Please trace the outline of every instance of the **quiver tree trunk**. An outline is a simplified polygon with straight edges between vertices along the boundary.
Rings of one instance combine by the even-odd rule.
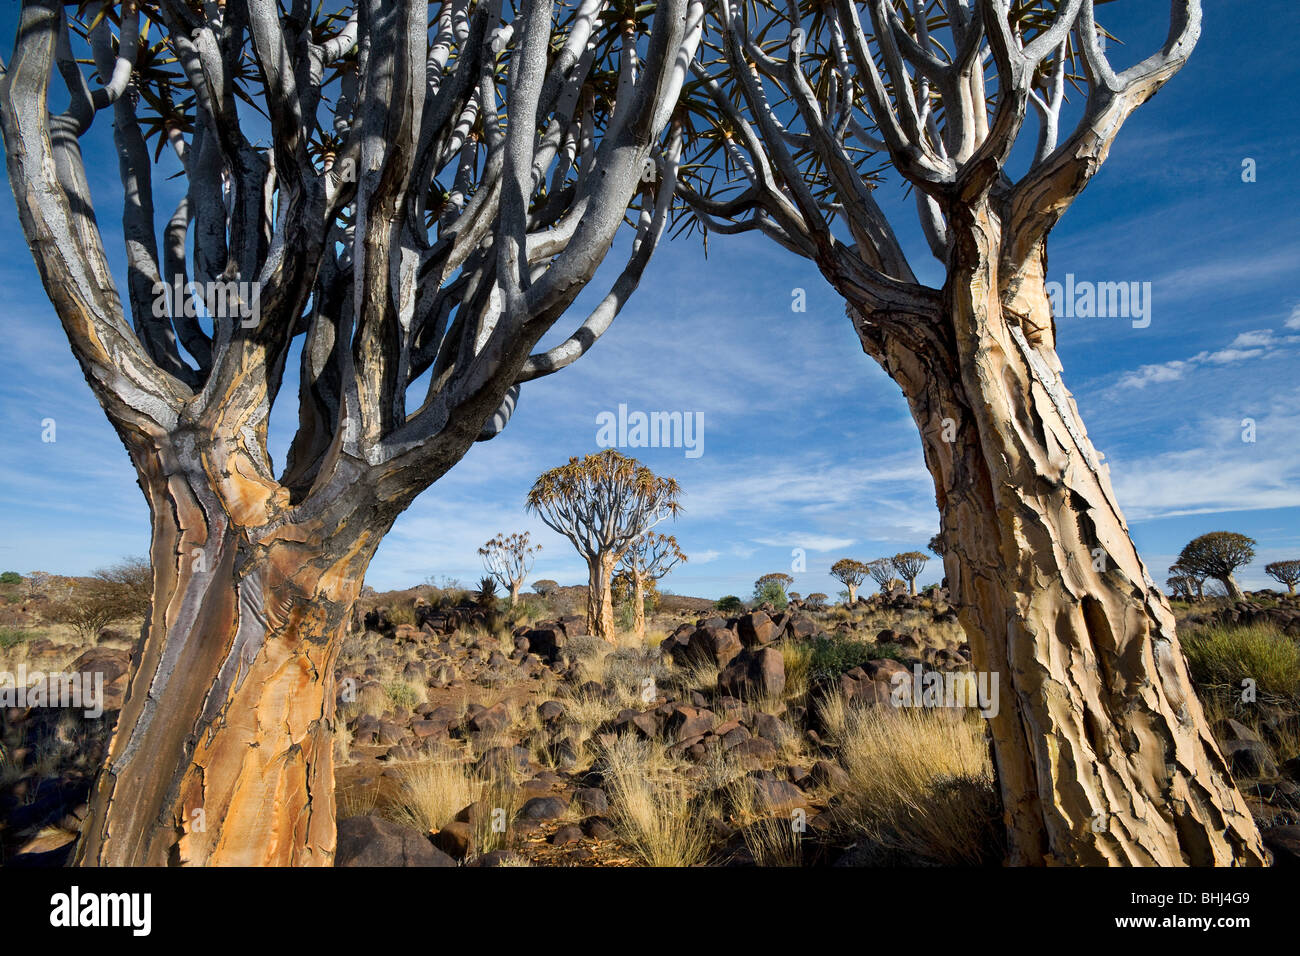
[[[83,865],[330,865],[335,843],[332,751],[335,716],[334,664],[368,562],[385,529],[359,516],[341,526],[334,519],[250,528],[212,490],[177,473],[141,475],[153,516],[151,555],[154,571],[153,604],[103,771],[97,779],[76,860]]]
[[[938,322],[918,325],[915,339],[884,338],[869,320],[854,318],[865,347],[902,387],[921,432],[927,465],[935,480],[949,592],[970,641],[975,669],[998,675],[998,712],[989,722],[1012,864],[1116,865],[1257,864],[1267,859],[1255,825],[1208,727],[1181,652],[1172,611],[1137,554],[1108,478],[1060,377],[1049,301],[1044,288],[1045,254],[1034,255],[1031,268],[1017,274],[999,274],[1000,222],[986,206],[978,206],[957,227],[954,256]]]
[[[900,384],[919,426],[940,509],[948,586],[972,645],[975,666],[998,674],[1001,706],[991,725],[1013,863],[1259,863],[1266,857],[1255,826],[1206,726],[1181,654],[1170,609],[1136,553],[1106,475],[1061,381],[1045,284],[1047,236],[1104,162],[1123,123],[1181,69],[1198,41],[1202,21],[1200,0],[1170,0],[1169,29],[1158,49],[1123,69],[1109,62],[1095,0],[1011,3],[1006,0],[929,0],[925,16],[900,16],[893,2],[837,0],[804,13],[760,0],[758,16],[735,4],[720,13],[715,65],[693,71],[730,132],[725,155],[711,141],[695,153],[700,174],[678,190],[706,226],[726,232],[760,231],[812,262],[846,302],[864,348]],[[883,176],[861,168],[864,155],[884,158],[912,192],[925,245],[946,270],[941,290],[922,284],[874,191]],[[1025,121],[1031,106],[1036,116],[1036,144]],[[1067,87],[1081,92],[1066,112]]]
[[[589,560],[589,581],[587,599],[587,626],[591,634],[611,643],[615,642],[616,638],[614,623],[611,581],[615,560],[611,555],[601,554]]]
[[[1228,598],[1233,601],[1239,601],[1244,599],[1244,593],[1232,575],[1230,574],[1215,578],[1224,586],[1227,593]]]
[[[857,599],[857,585],[850,584],[846,585],[848,595],[848,604],[853,605]]]
[[[644,639],[646,626],[645,613],[645,591],[643,575],[632,573],[633,591],[632,597],[633,607],[633,632],[638,641]]]
[[[475,4],[472,10],[413,1],[353,4],[351,16],[296,3],[291,17],[276,2],[116,4],[23,0],[12,58],[0,66],[0,131],[18,218],[48,297],[88,383],[130,454],[153,514],[154,599],[114,738],[95,790],[76,859],[85,864],[330,863],[334,842],[331,751],[333,657],[369,560],[395,518],[478,442],[504,429],[523,385],[578,361],[603,334],[637,285],[670,215],[683,134],[672,109],[703,29],[703,0],[666,0],[626,21],[601,22],[599,6]],[[80,139],[111,106],[129,282],[119,293],[96,219]],[[552,348],[532,352],[591,280],[629,217],[636,232],[613,289]],[[267,450],[267,423],[300,336],[298,428],[278,480]],[[188,184],[159,245],[149,137],[172,146]],[[250,139],[235,106],[238,96],[267,120]],[[137,69],[140,52],[177,69]],[[428,208],[430,186],[447,185],[446,202]],[[339,134],[339,146],[315,151],[328,129]],[[190,279],[207,290],[197,311]],[[606,69],[620,78],[609,96]]]

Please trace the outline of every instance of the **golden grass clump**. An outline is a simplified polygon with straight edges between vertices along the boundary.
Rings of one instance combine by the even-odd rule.
[[[1000,806],[982,720],[970,712],[938,709],[875,707],[836,708],[832,703],[827,711],[839,722],[840,757],[851,781],[845,797],[853,827],[885,853],[896,852],[909,861],[946,865],[977,865],[1001,859]]]
[[[680,770],[657,742],[639,740],[630,735],[622,735],[602,751],[602,764],[610,800],[611,821],[621,840],[630,847],[645,864],[658,867],[684,867],[702,863],[708,854],[710,843],[707,808],[692,798],[692,793]]]

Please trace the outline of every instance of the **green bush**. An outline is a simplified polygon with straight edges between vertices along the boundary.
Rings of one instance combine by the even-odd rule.
[[[896,644],[875,644],[859,640],[829,635],[820,635],[813,641],[810,673],[815,677],[836,677],[871,660],[887,659],[902,660],[902,651]]]
[[[0,573],[0,584],[11,585],[20,584],[22,581],[22,576],[18,572],[10,571]]]
[[[4,627],[0,629],[0,649],[9,649],[31,638],[34,634],[31,630],[19,628]]]
[[[770,603],[778,610],[784,610],[788,605],[789,600],[785,590],[778,582],[771,581],[763,583],[760,587],[755,589],[753,600],[754,604],[759,605],[765,603]]]
[[[1292,703],[1300,703],[1300,644],[1270,626],[1255,625],[1247,627],[1213,626],[1189,629],[1182,637],[1182,647],[1193,679],[1202,687],[1220,689],[1235,694],[1240,692],[1243,680],[1252,679],[1259,697],[1278,699]]]
[[[727,595],[718,600],[714,606],[716,610],[725,613],[735,613],[743,610],[744,604],[738,596],[732,595]]]
[[[400,710],[411,710],[420,703],[420,696],[414,687],[403,681],[394,681],[385,685],[384,689],[389,700]]]

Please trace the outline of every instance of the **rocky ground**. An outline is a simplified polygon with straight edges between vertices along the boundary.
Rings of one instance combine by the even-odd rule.
[[[642,639],[622,631],[616,645],[591,638],[577,615],[581,588],[481,608],[465,594],[425,588],[367,598],[340,653],[335,751],[339,829],[337,865],[479,866],[800,865],[996,865],[1001,858],[1000,816],[982,723],[971,709],[890,707],[894,674],[938,673],[953,687],[969,672],[969,648],[942,591],[915,597],[897,591],[837,607],[760,608],[724,617],[707,602],[667,596]],[[90,722],[74,711],[13,707],[0,714],[0,856],[6,865],[52,865],[67,859],[112,717]],[[1294,687],[1267,685],[1260,701],[1245,709],[1236,702],[1230,670],[1221,683],[1206,669],[1204,701],[1224,750],[1280,862],[1300,862],[1300,733]],[[1188,651],[1195,675],[1223,635],[1259,634],[1284,650],[1300,633],[1300,605],[1267,591],[1242,603],[1180,609]],[[4,651],[3,666],[102,672],[112,707],[120,706],[131,643],[118,633],[89,648],[43,637]]]

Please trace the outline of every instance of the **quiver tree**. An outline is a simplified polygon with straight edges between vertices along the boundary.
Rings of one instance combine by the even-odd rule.
[[[1181,574],[1171,573],[1166,582],[1166,589],[1173,598],[1190,601],[1197,597],[1196,587],[1190,578]]]
[[[1184,547],[1176,563],[1188,573],[1216,580],[1222,584],[1231,600],[1240,600],[1245,596],[1233,576],[1235,570],[1253,561],[1255,540],[1238,533],[1222,531],[1209,533],[1195,538]]]
[[[756,603],[770,602],[779,607],[785,607],[789,599],[787,592],[790,586],[794,583],[794,579],[791,575],[780,572],[763,574],[755,581],[754,586],[753,598]]]
[[[857,589],[866,578],[869,572],[867,565],[854,559],[845,558],[837,561],[831,566],[830,571],[831,576],[844,584],[848,592],[848,604],[852,605],[857,599]]]
[[[680,138],[671,110],[699,34],[702,4],[673,0],[614,19],[604,1],[523,0],[516,13],[494,0],[365,0],[351,5],[270,0],[86,2],[24,0],[13,57],[0,78],[0,123],[18,216],[45,288],[89,383],[127,449],[152,512],[153,606],[104,768],[96,783],[76,860],[86,864],[330,864],[335,844],[332,752],[335,653],[370,558],[397,516],[480,440],[501,430],[523,383],[571,364],[605,330],[638,280],[670,209]],[[110,110],[122,188],[128,283],[119,294],[96,219],[79,140],[102,110]],[[563,343],[532,353],[605,258],[626,214],[636,226],[628,257],[609,292]],[[267,450],[267,423],[294,340],[301,338],[297,430],[278,478]],[[158,242],[155,199],[177,203]],[[51,77],[67,86],[67,110],[52,113]],[[154,161],[179,169],[184,188],[168,188]],[[142,18],[162,29],[150,46]]]
[[[678,564],[686,561],[687,557],[681,550],[675,537],[648,530],[624,551],[619,563],[619,569],[627,574],[631,588],[631,599],[633,607],[633,630],[638,641],[645,637],[645,592],[647,582],[656,582],[664,577]]]
[[[1100,168],[1125,120],[1180,69],[1201,31],[1200,0],[1171,0],[1171,27],[1162,46],[1123,71],[1111,67],[1092,0],[834,0],[813,4],[719,0],[689,102],[703,132],[688,155],[691,177],[679,191],[699,227],[725,233],[756,231],[812,262],[842,299],[863,348],[900,386],[916,423],[936,491],[948,586],[971,644],[975,669],[999,673],[1005,703],[990,723],[1012,863],[1221,864],[1264,860],[1260,837],[1194,698],[1170,607],[1137,554],[1109,480],[1063,381],[1047,279],[1047,235]],[[922,284],[875,192],[885,182],[902,185],[915,204],[922,235],[944,272],[939,287]]]
[[[886,590],[893,579],[894,569],[891,558],[877,558],[866,564],[867,571],[882,592]]]
[[[1179,585],[1187,595],[1187,600],[1204,600],[1204,584],[1206,575],[1185,567],[1178,563],[1169,566],[1170,581],[1177,580]]]
[[[916,595],[916,579],[929,561],[929,556],[922,552],[913,551],[897,554],[890,559],[891,566],[908,585],[910,594]]]
[[[588,565],[587,627],[591,633],[611,643],[615,641],[611,579],[615,566],[629,547],[658,523],[678,514],[680,489],[674,479],[656,476],[650,469],[610,448],[545,472],[537,480],[527,496],[527,509],[537,513],[546,525],[569,539]]]
[[[1287,587],[1288,594],[1295,594],[1296,583],[1300,583],[1300,560],[1284,560],[1267,564],[1264,569],[1266,574]]]
[[[49,572],[39,571],[31,571],[26,578],[26,593],[29,598],[33,598],[45,594],[50,586],[52,580],[52,576]]]
[[[519,588],[532,566],[537,552],[541,550],[541,544],[530,545],[528,531],[507,536],[499,534],[478,550],[486,571],[504,588],[508,589],[511,608],[517,604]]]

